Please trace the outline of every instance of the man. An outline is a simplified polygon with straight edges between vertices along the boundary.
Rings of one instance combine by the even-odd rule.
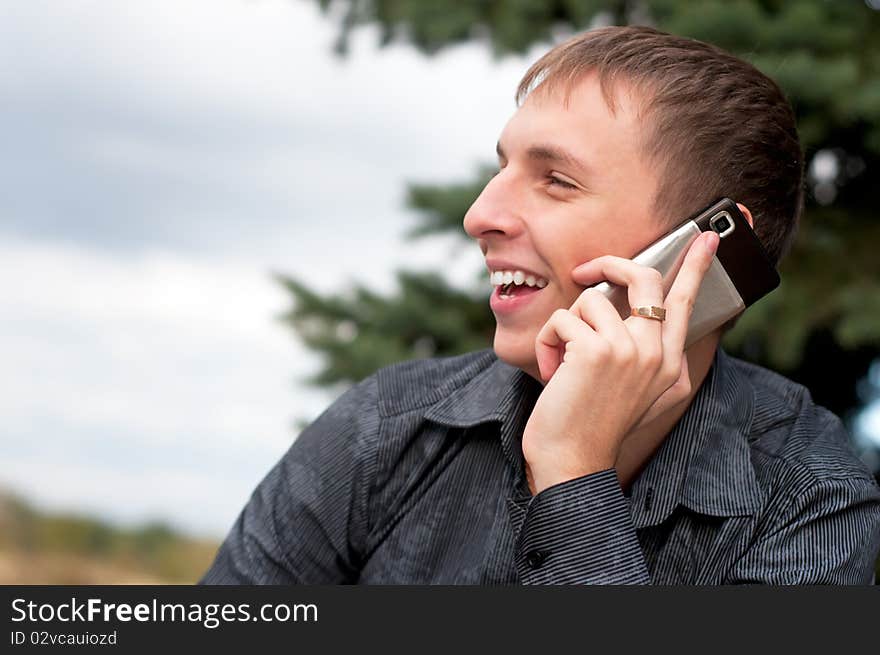
[[[497,321],[494,349],[451,358],[404,362],[384,369],[350,389],[305,431],[253,494],[203,580],[208,583],[462,583],[868,584],[880,544],[880,494],[871,476],[852,454],[841,421],[812,402],[807,390],[782,377],[727,356],[718,347],[723,327],[683,350],[690,309],[719,241],[711,231],[696,240],[665,298],[658,273],[628,259],[697,210],[724,196],[734,197],[774,260],[786,251],[801,211],[803,163],[792,110],[775,84],[751,66],[711,46],[644,28],[606,28],[577,36],[546,54],[526,75],[517,93],[518,109],[497,141],[500,169],[464,217],[464,228],[480,245],[496,288],[490,302]],[[634,315],[623,321],[605,297],[588,287],[603,280],[627,287],[630,305],[665,308],[666,320]]]

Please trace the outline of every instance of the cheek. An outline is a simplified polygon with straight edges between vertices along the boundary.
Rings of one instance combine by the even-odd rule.
[[[556,296],[559,306],[570,307],[586,287],[577,284],[572,278],[572,271],[578,266],[590,261],[603,253],[597,252],[595,248],[587,249],[582,247],[561,255],[557,267],[553,270],[556,277]]]

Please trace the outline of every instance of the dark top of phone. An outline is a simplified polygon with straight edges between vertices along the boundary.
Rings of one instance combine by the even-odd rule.
[[[779,275],[765,249],[734,201],[728,198],[723,198],[692,218],[702,231],[713,230],[713,219],[725,212],[734,222],[734,231],[728,236],[721,239],[716,255],[729,277],[736,287],[746,306],[750,305],[777,287],[780,281]]]

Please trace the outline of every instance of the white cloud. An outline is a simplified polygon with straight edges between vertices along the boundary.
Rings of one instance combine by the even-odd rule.
[[[315,358],[303,350],[274,318],[286,308],[287,298],[263,271],[232,263],[157,252],[118,256],[67,246],[5,241],[0,248],[0,306],[10,309],[0,327],[0,361],[4,361],[4,374],[0,379],[0,413],[5,419],[0,445],[4,454],[0,479],[39,499],[95,500],[93,486],[99,486],[109,506],[129,504],[129,493],[145,494],[153,487],[117,489],[112,481],[120,469],[132,469],[142,478],[176,466],[184,469],[176,474],[200,478],[219,465],[225,473],[214,480],[215,491],[224,496],[227,475],[251,479],[268,468],[291,442],[293,418],[316,415],[327,404],[329,394],[294,389],[293,377],[315,369]],[[180,518],[178,505],[166,506],[168,516]]]
[[[340,60],[329,52],[337,28],[311,2],[203,0],[120,3],[111,0],[65,3],[33,1],[8,4],[0,26],[0,58],[27,63],[0,69],[0,128],[10,161],[5,217],[24,233],[62,234],[67,238],[138,246],[156,241],[173,246],[205,244],[241,254],[247,246],[264,253],[289,240],[302,225],[320,221],[336,230],[366,220],[395,235],[402,230],[399,209],[405,180],[468,179],[478,163],[494,160],[494,141],[513,109],[513,89],[532,56],[494,62],[484,47],[459,46],[431,60],[402,45],[378,50],[375,29],[360,30],[349,59]]]

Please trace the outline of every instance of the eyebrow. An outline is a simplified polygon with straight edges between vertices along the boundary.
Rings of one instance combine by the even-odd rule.
[[[544,144],[536,144],[528,148],[526,152],[528,158],[532,160],[564,163],[574,167],[586,174],[590,173],[590,167],[581,160],[562,148],[556,146]],[[496,152],[499,157],[507,159],[499,140],[496,144]]]

